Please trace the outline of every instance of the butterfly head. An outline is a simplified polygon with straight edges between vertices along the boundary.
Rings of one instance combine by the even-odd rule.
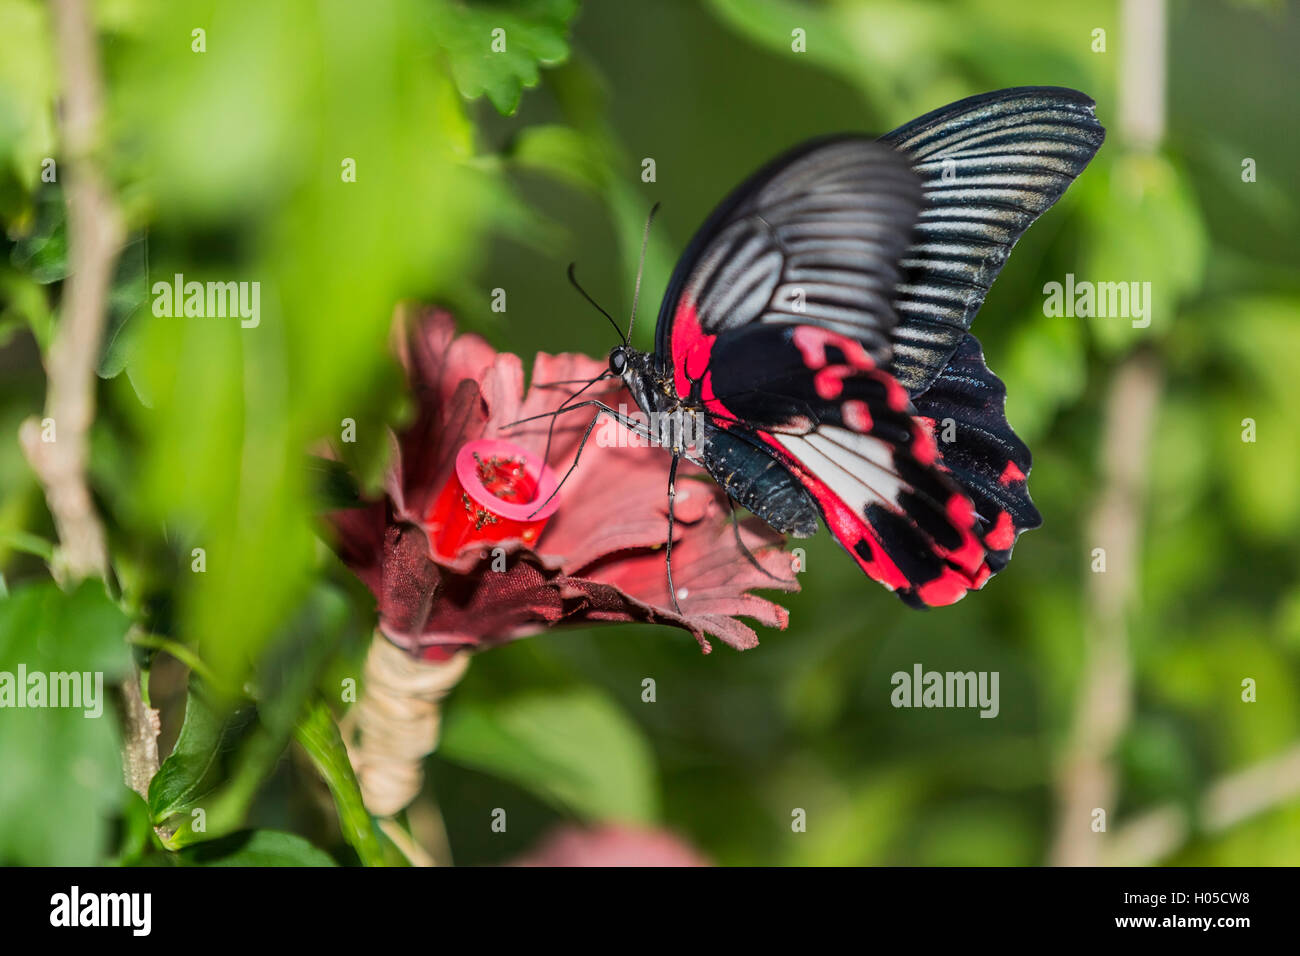
[[[609,370],[611,374],[622,379],[629,366],[628,357],[628,349],[624,346],[620,345],[613,348],[609,355]]]
[[[636,393],[635,385],[639,380],[652,378],[653,355],[625,345],[621,344],[611,349],[608,359],[608,374],[623,381]]]
[[[655,410],[663,403],[655,385],[656,377],[653,373],[653,356],[649,353],[643,352],[626,345],[619,345],[610,350],[608,361],[608,375],[623,382],[640,408],[647,412]]]

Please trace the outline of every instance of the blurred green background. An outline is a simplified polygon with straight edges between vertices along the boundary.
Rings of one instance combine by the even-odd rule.
[[[1102,859],[1187,864],[1300,864],[1300,546],[1300,281],[1296,197],[1298,6],[1264,2],[1170,2],[1167,9],[1167,127],[1160,149],[1145,155],[1119,130],[1126,34],[1122,3],[727,0],[579,4],[574,0],[154,3],[112,0],[96,4],[108,118],[101,158],[134,239],[121,258],[92,446],[92,480],[108,529],[121,600],[54,591],[44,564],[53,531],[40,488],[12,436],[45,399],[41,357],[55,326],[67,244],[58,185],[41,183],[42,158],[61,156],[52,104],[60,84],[46,7],[32,0],[0,0],[0,435],[0,582],[0,669],[37,659],[73,631],[116,673],[124,629],[193,649],[221,683],[256,687],[258,732],[209,783],[226,810],[213,834],[248,826],[296,833],[343,863],[356,860],[309,765],[287,742],[302,704],[357,673],[373,621],[373,602],[319,543],[302,452],[355,418],[359,442],[343,450],[373,489],[384,466],[384,424],[402,421],[405,398],[386,338],[395,301],[442,301],[502,351],[608,351],[612,333],[565,281],[569,260],[597,300],[626,315],[645,213],[659,201],[636,338],[648,348],[657,304],[676,256],[712,205],[764,160],[807,137],[840,130],[882,132],[962,96],[1013,85],[1068,85],[1091,94],[1110,137],[1091,167],[1017,247],[972,328],[1008,389],[1008,419],[1035,453],[1030,489],[1045,520],[988,588],[951,608],[916,614],[867,580],[824,533],[812,542],[786,632],[762,631],[757,650],[701,655],[686,632],[629,625],[546,634],[479,655],[447,708],[447,734],[412,822],[441,813],[457,864],[505,862],[562,820],[632,820],[666,826],[722,864],[1032,864],[1062,859],[1063,827],[1089,846],[1091,821],[1059,818],[1073,758],[1092,730],[1078,703],[1087,692],[1129,705],[1099,766],[1114,773]],[[116,745],[104,728],[0,711],[0,862],[154,861],[146,808],[115,779]],[[1098,609],[1092,514],[1109,481],[1100,450],[1129,410],[1106,411],[1126,367],[1151,377],[1159,396],[1133,505],[1140,557],[1119,632]],[[262,282],[262,326],[152,318],[137,289],[171,274]],[[988,721],[967,710],[894,710],[889,675],[919,662],[927,669],[1001,672],[1001,715]],[[1100,281],[1152,281],[1157,302],[1152,324],[1043,316],[1043,285],[1069,274]],[[137,652],[171,747],[184,711],[186,668],[172,655]],[[1146,843],[1151,811],[1180,822],[1163,842]],[[1245,799],[1223,779],[1255,767]],[[507,53],[483,54],[495,27],[506,29]],[[190,573],[192,547],[206,549],[207,572]],[[509,810],[507,833],[489,828],[495,807]],[[341,181],[343,159],[356,159],[356,183]],[[656,680],[657,702],[641,702],[644,678]],[[504,314],[489,308],[495,288],[509,295]],[[807,811],[807,832],[791,830],[794,808]],[[1280,791],[1255,813],[1249,794]],[[1257,700],[1242,701],[1242,679],[1256,681]]]

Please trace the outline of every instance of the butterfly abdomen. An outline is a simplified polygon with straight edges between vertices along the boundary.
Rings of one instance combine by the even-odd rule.
[[[814,534],[818,527],[816,506],[799,482],[770,452],[748,440],[713,426],[706,426],[704,441],[698,460],[733,500],[759,517],[776,531],[798,537],[808,537]]]

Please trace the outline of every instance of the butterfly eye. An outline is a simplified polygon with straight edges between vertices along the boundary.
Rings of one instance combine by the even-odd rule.
[[[627,364],[624,349],[621,347],[615,347],[611,352],[609,358],[609,369],[614,375],[621,376],[626,368]]]

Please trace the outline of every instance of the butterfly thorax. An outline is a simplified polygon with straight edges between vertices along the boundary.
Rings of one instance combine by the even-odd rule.
[[[678,396],[670,369],[663,367],[654,354],[619,345],[610,352],[610,372],[622,380],[642,413],[646,416],[647,437],[655,443],[683,453],[689,459],[694,459],[704,440],[706,417],[701,402]]]

